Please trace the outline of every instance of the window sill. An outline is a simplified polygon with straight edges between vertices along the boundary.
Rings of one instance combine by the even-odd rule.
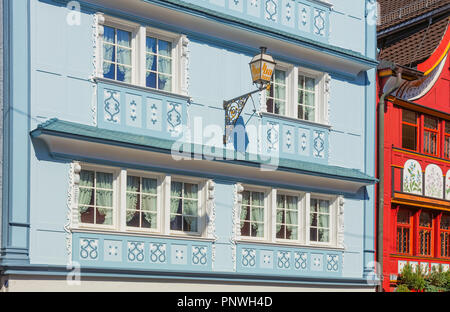
[[[271,242],[263,241],[251,240],[239,239],[235,242],[241,244],[251,244],[268,246],[277,247],[287,247],[304,248],[322,250],[330,250],[343,251],[346,249],[345,248],[332,245],[315,245],[311,244],[309,245],[298,243],[276,242]]]
[[[101,77],[95,77],[94,80],[96,82],[101,82],[110,84],[114,84],[118,86],[137,90],[147,92],[155,93],[160,95],[169,97],[173,97],[184,100],[188,102],[192,102],[192,98],[190,96],[184,95],[177,93],[169,92],[151,88],[138,85],[134,84],[127,83],[110,79]]]
[[[331,129],[331,125],[316,122],[303,120],[301,119],[295,118],[293,117],[280,115],[267,112],[261,112],[261,116],[264,117],[286,120],[292,122],[303,124],[310,126],[314,126],[329,129]]]
[[[182,240],[192,240],[208,242],[214,242],[216,239],[212,238],[190,235],[163,234],[151,233],[135,232],[129,231],[125,232],[121,231],[105,229],[101,229],[83,228],[79,227],[77,228],[72,228],[69,230],[73,233],[82,233],[103,234],[114,235],[129,236],[147,238],[175,239]]]

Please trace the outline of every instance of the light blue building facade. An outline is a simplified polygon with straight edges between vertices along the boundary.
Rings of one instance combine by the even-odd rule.
[[[373,290],[374,246],[375,129],[376,5],[375,1],[271,0],[90,0],[82,1],[48,0],[3,0],[4,58],[3,179],[0,268],[3,290],[124,290],[202,290],[342,290]],[[232,135],[223,143],[225,116],[223,102],[254,90],[248,64],[264,45],[277,63],[270,90],[255,93],[248,101]]]

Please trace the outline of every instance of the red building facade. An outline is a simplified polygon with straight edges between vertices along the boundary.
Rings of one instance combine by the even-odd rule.
[[[387,26],[383,27],[383,18],[379,31],[380,65],[378,75],[378,93],[380,98],[379,109],[384,107],[384,122],[383,133],[379,131],[379,139],[383,140],[383,165],[379,165],[379,170],[383,170],[382,184],[385,189],[379,190],[378,197],[383,191],[383,199],[378,206],[383,205],[383,211],[378,213],[379,241],[377,252],[382,263],[383,279],[382,285],[385,292],[395,290],[397,276],[407,263],[426,272],[441,266],[445,270],[449,270],[450,262],[450,59],[449,55],[450,41],[449,12],[448,3],[444,2],[426,10],[420,10],[424,17],[418,16],[400,19],[398,23],[393,25],[385,20]],[[396,11],[390,8],[390,12]]]

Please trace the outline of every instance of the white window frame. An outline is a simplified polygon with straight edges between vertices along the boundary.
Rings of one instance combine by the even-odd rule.
[[[182,64],[181,60],[182,52],[182,43],[183,35],[177,34],[154,28],[150,27],[144,27],[145,33],[141,38],[143,40],[142,47],[142,54],[140,59],[142,66],[138,66],[142,70],[140,78],[143,86],[152,90],[165,91],[163,90],[151,88],[146,86],[146,74],[147,70],[146,65],[146,37],[152,37],[166,41],[173,43],[172,44],[172,66],[171,70],[172,74],[172,90],[164,92],[181,93],[182,79],[182,74],[181,76],[182,68]]]
[[[271,116],[288,118],[296,121],[326,125],[328,125],[328,117],[327,119],[328,106],[325,89],[325,85],[326,73],[321,72],[290,64],[284,62],[276,61],[277,63],[275,69],[278,69],[286,71],[286,87],[287,91],[286,98],[286,114],[284,115],[267,112],[267,98],[266,91],[263,92],[263,113]],[[298,76],[301,75],[316,79],[315,94],[315,121],[310,121],[298,118],[298,114],[297,110],[298,104]]]
[[[306,193],[297,191],[282,189],[273,189],[272,192],[272,234],[272,241],[277,243],[294,244],[305,244],[305,226],[304,222],[305,216],[305,203]],[[293,196],[298,197],[297,205],[298,213],[298,224],[297,222],[298,230],[298,236],[296,240],[288,239],[281,239],[276,237],[277,211],[277,195]]]
[[[103,70],[103,65],[104,57],[103,52],[104,32],[100,31],[98,36],[96,54],[98,57],[96,75],[97,77],[118,83],[129,84],[145,88],[151,90],[162,92],[172,93],[181,95],[184,91],[186,82],[184,81],[186,77],[185,70],[186,62],[183,61],[183,44],[186,45],[188,41],[185,35],[171,32],[148,26],[145,26],[125,20],[97,13],[99,28],[106,26],[130,32],[132,35],[131,41],[132,55],[132,74],[130,83],[120,81],[104,77]],[[146,86],[146,40],[147,36],[155,37],[172,43],[172,89],[168,91],[151,88]]]
[[[171,236],[198,237],[206,237],[207,232],[205,216],[206,216],[206,182],[204,179],[194,178],[176,175],[166,175],[164,183],[165,185],[165,204],[164,223],[165,233]],[[171,185],[172,181],[194,184],[198,184],[198,232],[187,232],[175,230],[170,230],[170,219]]]
[[[137,84],[139,67],[138,64],[138,54],[139,46],[137,37],[139,32],[140,27],[139,24],[134,23],[124,20],[108,16],[105,16],[105,20],[102,26],[110,27],[130,32],[131,34],[131,47],[132,51],[131,56],[132,60],[131,64],[132,68],[131,80],[130,84]],[[104,33],[101,37],[99,46],[100,60],[99,64],[101,76],[102,78],[117,82],[128,83],[117,80],[104,77],[103,68],[104,57],[103,53]]]
[[[122,169],[121,172],[121,192],[120,190],[121,198],[121,211],[120,209],[121,217],[121,230],[130,233],[132,232],[137,233],[153,233],[157,234],[162,232],[162,215],[161,211],[162,203],[163,175],[149,172],[140,171],[138,170]],[[136,227],[127,226],[126,221],[126,217],[127,207],[126,203],[127,185],[127,176],[134,176],[142,178],[155,179],[157,182],[156,194],[157,198],[157,225],[156,229]]]
[[[339,197],[337,196],[315,193],[311,193],[308,200],[306,204],[306,222],[307,226],[306,235],[306,243],[311,246],[332,247],[337,247],[338,216],[338,201]],[[330,224],[329,231],[330,238],[329,242],[318,242],[310,240],[310,221],[311,209],[310,202],[311,204],[311,199],[326,200],[330,202],[329,209],[330,213],[329,214],[330,218],[329,223]]]
[[[252,242],[256,241],[261,242],[267,241],[269,237],[270,238],[272,234],[272,230],[269,221],[271,219],[269,206],[271,206],[272,197],[270,188],[258,186],[251,185],[247,185],[243,184],[244,189],[242,193],[246,191],[253,192],[259,192],[264,194],[264,237],[259,237],[243,236],[240,231],[241,227],[240,225],[241,219],[242,204],[240,205],[237,217],[237,226],[239,230],[239,240]]]
[[[120,206],[119,203],[119,197],[118,186],[120,173],[120,169],[104,166],[88,164],[81,163],[81,170],[91,171],[98,172],[109,173],[113,174],[113,196],[112,211],[113,209],[112,225],[94,224],[81,222],[79,214],[79,199],[76,204],[73,215],[75,219],[73,224],[76,224],[78,228],[83,229],[94,229],[113,230],[117,230],[119,227],[119,215],[118,210]]]

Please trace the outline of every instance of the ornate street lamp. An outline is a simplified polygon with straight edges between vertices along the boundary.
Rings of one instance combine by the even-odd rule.
[[[229,137],[233,131],[236,123],[242,112],[249,98],[255,93],[267,89],[270,84],[275,67],[276,64],[270,55],[266,54],[267,48],[261,46],[261,53],[255,56],[249,64],[253,82],[257,86],[257,90],[248,93],[228,101],[224,101],[223,105],[225,112],[225,126],[224,145],[227,142]]]

